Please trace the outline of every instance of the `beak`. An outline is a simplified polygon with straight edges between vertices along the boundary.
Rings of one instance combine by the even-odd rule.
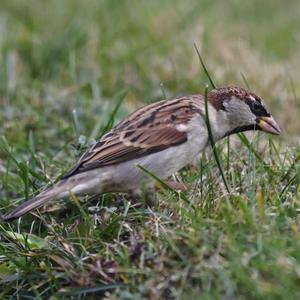
[[[262,117],[258,118],[258,125],[261,130],[268,133],[276,135],[279,135],[281,131],[278,125],[275,120],[274,120],[272,116],[268,117]]]

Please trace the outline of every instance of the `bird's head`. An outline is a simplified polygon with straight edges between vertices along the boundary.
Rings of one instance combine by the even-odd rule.
[[[213,107],[215,112],[214,116],[215,130],[216,137],[219,138],[235,133],[252,130],[259,130],[276,135],[280,135],[280,129],[276,122],[266,108],[261,98],[253,93],[241,87],[230,87],[223,87],[211,90],[208,94],[208,101]]]

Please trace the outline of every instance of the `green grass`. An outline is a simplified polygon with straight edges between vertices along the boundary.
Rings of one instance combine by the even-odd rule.
[[[6,212],[58,178],[75,162],[84,149],[115,123],[142,104],[177,95],[204,92],[209,80],[203,71],[194,47],[195,42],[217,86],[232,84],[247,86],[264,98],[282,129],[282,136],[275,138],[257,133],[231,138],[218,143],[214,155],[210,149],[201,155],[198,162],[176,174],[176,179],[190,187],[186,193],[178,193],[166,187],[156,194],[158,201],[151,207],[139,205],[126,196],[106,195],[74,199],[54,204],[45,212],[37,212],[9,225],[0,224],[0,299],[98,299],[102,296],[108,299],[256,299],[296,299],[300,297],[300,187],[300,148],[299,143],[300,119],[299,1],[214,1],[203,0],[175,1],[95,1],[9,1],[1,0],[0,20],[0,213]],[[219,158],[231,194],[227,191],[214,156]]]

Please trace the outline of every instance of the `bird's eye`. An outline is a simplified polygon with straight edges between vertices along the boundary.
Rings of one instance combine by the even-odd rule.
[[[255,102],[252,104],[252,108],[254,112],[259,112],[261,109],[261,105],[259,103]]]

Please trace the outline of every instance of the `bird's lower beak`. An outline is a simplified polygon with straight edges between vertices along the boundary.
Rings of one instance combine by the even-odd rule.
[[[276,135],[279,135],[281,131],[278,125],[275,120],[274,120],[272,116],[268,117],[260,117],[258,120],[258,125],[261,130],[268,133]]]

